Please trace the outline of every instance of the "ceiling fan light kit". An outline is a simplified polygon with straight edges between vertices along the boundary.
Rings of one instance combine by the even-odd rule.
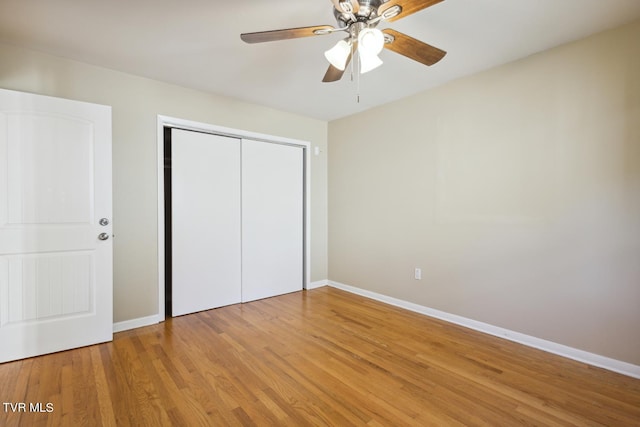
[[[360,73],[363,74],[376,68],[383,64],[383,61],[377,55],[382,51],[385,41],[383,34],[381,31],[375,28],[365,28],[358,34],[358,51],[360,59]]]
[[[329,62],[332,65],[339,70],[344,71],[348,59],[351,54],[352,45],[350,41],[340,40],[335,46],[325,52],[325,57]]]
[[[366,73],[382,65],[383,61],[376,55],[362,55],[360,52],[360,64],[359,66],[360,74]]]
[[[364,73],[379,67],[383,63],[378,55],[385,48],[428,66],[435,64],[445,56],[447,52],[391,29],[380,30],[376,28],[382,22],[392,22],[439,3],[444,0],[331,0],[334,7],[333,12],[338,24],[338,28],[328,25],[285,29],[241,34],[241,39],[248,43],[256,43],[330,34],[342,30],[350,35],[325,52],[325,56],[331,65],[325,74],[323,82],[340,81],[357,45],[359,73]]]

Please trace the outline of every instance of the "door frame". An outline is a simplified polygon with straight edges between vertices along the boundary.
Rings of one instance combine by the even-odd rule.
[[[157,229],[158,237],[157,241],[158,255],[158,321],[164,321],[165,317],[165,242],[165,188],[164,165],[164,128],[171,128],[194,131],[257,141],[301,147],[303,151],[303,179],[304,183],[303,208],[303,289],[308,289],[310,284],[310,199],[311,193],[310,188],[310,151],[311,143],[306,141],[236,129],[161,115],[157,115],[157,171],[158,195],[157,216],[158,220]]]

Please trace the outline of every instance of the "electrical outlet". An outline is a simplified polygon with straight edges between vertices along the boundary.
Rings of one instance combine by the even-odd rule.
[[[421,280],[422,273],[421,268],[415,268],[414,277],[417,280]]]

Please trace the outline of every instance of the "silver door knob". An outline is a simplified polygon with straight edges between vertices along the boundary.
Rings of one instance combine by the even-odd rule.
[[[108,239],[109,238],[109,234],[105,233],[101,233],[98,235],[98,239],[100,240],[104,240],[103,241]]]
[[[102,226],[105,226],[109,224],[109,220],[106,218],[102,218],[99,220],[99,224]]]

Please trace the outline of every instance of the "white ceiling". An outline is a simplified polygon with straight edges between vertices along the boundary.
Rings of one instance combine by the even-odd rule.
[[[84,62],[247,101],[324,120],[332,120],[420,92],[459,77],[475,73],[640,18],[640,0],[448,0],[390,24],[384,22],[379,28],[390,27],[447,51],[447,56],[437,64],[429,68],[386,49],[381,55],[383,66],[361,77],[359,84],[360,102],[356,100],[358,83],[350,80],[348,73],[338,83],[321,83],[328,65],[322,53],[343,37],[344,33],[251,45],[240,41],[239,33],[315,25],[336,25],[329,0],[0,0],[0,42],[21,46]]]

